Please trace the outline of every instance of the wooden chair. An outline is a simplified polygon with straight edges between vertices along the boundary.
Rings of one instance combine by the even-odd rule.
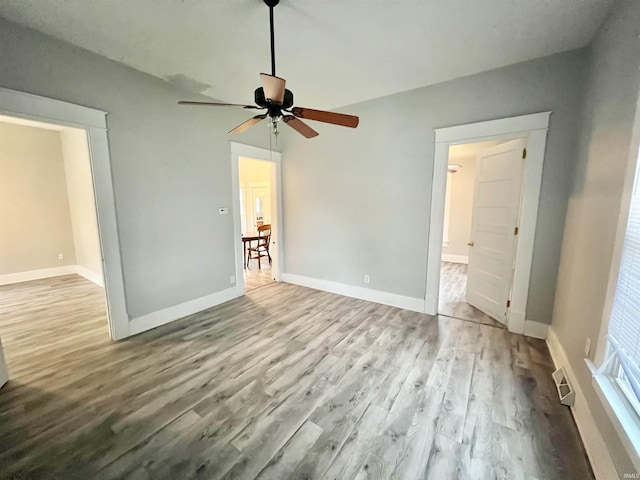
[[[257,258],[259,269],[261,269],[261,257],[267,256],[270,264],[272,262],[269,251],[271,231],[271,224],[266,224],[258,227],[258,233],[259,239],[256,247],[252,247],[250,246],[247,252],[247,267],[249,264],[249,260]]]

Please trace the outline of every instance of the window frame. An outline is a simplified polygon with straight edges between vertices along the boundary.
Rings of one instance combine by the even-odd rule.
[[[629,216],[633,197],[640,185],[640,152],[636,141],[635,155],[629,158],[622,192],[614,246],[608,281],[602,320],[595,356],[595,363],[588,358],[584,359],[591,372],[594,389],[636,469],[640,472],[640,401],[633,393],[631,387],[625,384],[626,380],[620,376],[621,365],[608,335],[612,310],[615,298]]]

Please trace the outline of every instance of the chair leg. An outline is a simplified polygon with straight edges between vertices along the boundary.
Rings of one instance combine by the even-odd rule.
[[[258,261],[259,269],[261,269],[261,256],[260,251],[257,252],[258,256]]]

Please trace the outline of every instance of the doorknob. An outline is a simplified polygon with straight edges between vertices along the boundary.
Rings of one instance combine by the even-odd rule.
[[[475,246],[474,245],[474,242],[472,241],[470,242],[468,242],[467,245],[471,247]]]

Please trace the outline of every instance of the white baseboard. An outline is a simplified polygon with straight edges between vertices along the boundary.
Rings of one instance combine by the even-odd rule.
[[[78,274],[98,285],[104,287],[103,277],[88,269],[79,265],[69,265],[67,266],[50,268],[0,275],[0,285],[4,285],[29,281],[73,274]]]
[[[595,475],[597,480],[606,480],[620,478],[609,453],[607,446],[596,424],[576,376],[563,348],[558,339],[552,326],[549,326],[546,341],[556,368],[563,367],[568,379],[575,391],[575,404],[571,409]]]
[[[91,281],[101,287],[104,287],[104,283],[103,276],[92,271],[83,266],[77,265],[77,272],[81,276]]]
[[[539,339],[546,339],[548,334],[549,326],[550,325],[539,322],[529,320],[525,320],[524,325],[524,335],[527,336]]]
[[[68,265],[68,266],[49,268],[8,274],[0,275],[0,285],[4,285],[54,277],[58,276],[74,274],[77,273],[77,269],[76,265]]]
[[[233,287],[171,307],[144,315],[130,320],[129,325],[130,335],[134,335],[157,327],[226,302],[240,296],[235,286]]]
[[[282,273],[281,277],[281,281],[311,288],[337,294],[360,299],[422,313],[424,313],[425,304],[424,299],[410,297],[354,286],[294,274]]]
[[[521,334],[525,334],[525,323],[526,325],[525,317],[525,313],[515,310],[513,308],[508,311],[508,319],[507,326],[508,330],[512,333]]]
[[[442,261],[447,262],[464,264],[468,264],[469,261],[469,257],[464,255],[444,254],[443,252],[442,257]]]

